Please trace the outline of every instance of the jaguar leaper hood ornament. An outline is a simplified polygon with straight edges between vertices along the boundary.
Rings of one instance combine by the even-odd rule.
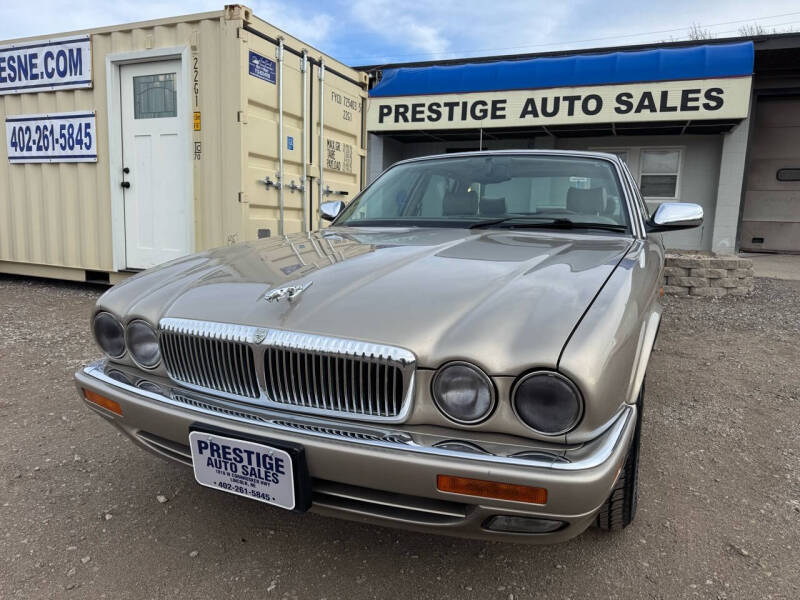
[[[268,291],[264,296],[264,300],[268,302],[278,302],[284,299],[286,299],[290,301],[294,299],[310,287],[313,283],[313,281],[309,281],[303,285],[291,286],[283,287]]]

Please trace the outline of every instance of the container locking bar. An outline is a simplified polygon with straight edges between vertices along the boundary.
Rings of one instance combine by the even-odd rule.
[[[279,37],[276,52],[276,57],[278,64],[278,134],[279,164],[279,173],[278,178],[282,183],[284,174],[284,112],[283,107],[284,85],[283,77],[284,55],[284,41],[283,37]],[[285,217],[283,185],[277,187],[279,194],[279,235],[284,235]]]
[[[302,73],[302,110],[303,114],[302,129],[302,181],[299,188],[302,193],[302,232],[308,231],[308,210],[309,196],[307,192],[308,177],[307,172],[308,163],[309,159],[308,136],[309,107],[308,102],[308,59],[307,52],[304,48],[300,60],[300,70]]]
[[[319,70],[319,84],[320,88],[319,93],[319,134],[318,138],[319,144],[318,148],[319,166],[319,175],[318,179],[319,193],[319,202],[322,203],[322,199],[325,195],[324,178],[325,152],[325,127],[324,114],[325,82],[324,78],[326,69],[324,59],[320,59]],[[321,212],[319,212],[318,221],[318,228],[322,229],[323,225],[323,221]]]

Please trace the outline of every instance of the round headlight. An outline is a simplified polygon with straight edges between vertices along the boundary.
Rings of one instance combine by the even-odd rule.
[[[434,377],[432,384],[432,394],[437,407],[451,420],[464,424],[473,424],[483,420],[491,413],[495,403],[494,387],[489,377],[476,367],[467,363],[459,362],[448,364],[439,370]]]
[[[116,359],[121,358],[125,352],[125,345],[123,328],[119,321],[111,314],[107,312],[99,312],[94,318],[92,325],[93,333],[96,341],[102,350],[110,357]]]
[[[157,334],[151,325],[142,320],[134,320],[127,325],[125,334],[126,344],[133,359],[141,366],[147,368],[153,368],[160,362],[161,358]]]
[[[583,402],[577,387],[566,377],[554,372],[534,372],[523,377],[516,383],[512,396],[514,409],[519,418],[527,425],[538,432],[549,435],[563,434],[571,430],[581,418],[583,410]]]

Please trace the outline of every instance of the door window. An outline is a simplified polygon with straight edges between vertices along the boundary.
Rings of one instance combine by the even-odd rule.
[[[133,76],[134,114],[134,119],[149,119],[177,117],[177,101],[176,94],[175,73],[158,74],[137,76]]]

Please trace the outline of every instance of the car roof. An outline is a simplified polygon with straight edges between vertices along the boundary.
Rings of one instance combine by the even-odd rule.
[[[396,162],[392,166],[423,161],[439,159],[449,159],[473,156],[554,156],[584,158],[593,158],[607,160],[620,165],[620,160],[617,155],[605,152],[592,151],[572,150],[538,149],[513,149],[511,150],[491,150],[458,152],[454,152],[416,157]]]

